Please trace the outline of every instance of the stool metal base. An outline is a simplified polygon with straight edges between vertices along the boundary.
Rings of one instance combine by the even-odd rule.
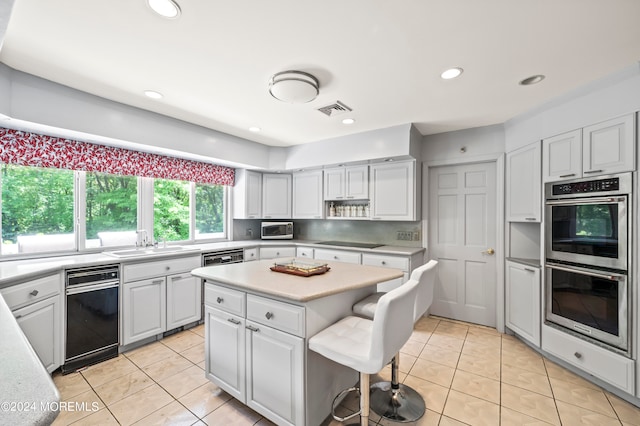
[[[370,401],[370,409],[384,418],[398,422],[415,422],[423,416],[426,410],[424,399],[412,388],[400,383],[398,389],[392,389],[391,382],[379,382],[374,384],[370,388],[371,392]]]

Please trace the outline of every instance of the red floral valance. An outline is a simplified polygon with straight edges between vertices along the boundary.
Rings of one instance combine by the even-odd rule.
[[[10,164],[108,173],[115,174],[180,180],[223,185],[234,185],[235,169],[227,167],[148,153],[49,136],[4,128],[0,128],[0,162]]]

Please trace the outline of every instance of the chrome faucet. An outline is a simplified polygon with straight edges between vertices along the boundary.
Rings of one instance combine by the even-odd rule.
[[[136,231],[137,236],[136,243],[136,247],[146,247],[147,245],[147,231],[143,229],[141,229]]]

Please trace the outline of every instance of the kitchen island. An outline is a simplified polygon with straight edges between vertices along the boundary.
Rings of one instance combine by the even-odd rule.
[[[205,280],[205,371],[207,378],[239,400],[277,424],[316,426],[323,422],[329,414],[332,400],[341,391],[357,382],[358,374],[307,349],[307,340],[321,330],[350,314],[353,304],[376,290],[377,283],[403,277],[403,271],[395,269],[329,261],[330,270],[323,274],[306,277],[271,271],[275,262],[291,262],[291,258],[196,268],[192,274]],[[307,259],[295,260],[309,263]]]

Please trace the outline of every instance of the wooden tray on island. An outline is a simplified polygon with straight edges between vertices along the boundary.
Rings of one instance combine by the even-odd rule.
[[[314,275],[324,274],[331,269],[327,264],[302,262],[293,260],[285,263],[276,263],[270,268],[272,271],[290,274],[299,276],[308,277]]]

